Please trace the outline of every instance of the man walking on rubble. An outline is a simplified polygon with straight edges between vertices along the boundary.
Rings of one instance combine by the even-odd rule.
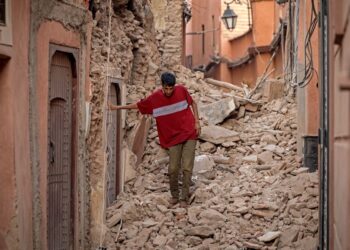
[[[166,72],[161,75],[162,88],[152,93],[152,94],[136,103],[125,105],[117,106],[109,104],[110,110],[129,109],[137,109],[143,114],[151,114],[156,120],[157,127],[160,144],[163,148],[168,149],[168,153],[170,159],[168,171],[171,195],[170,204],[174,205],[180,201],[180,207],[187,207],[189,199],[189,190],[194,162],[196,143],[197,138],[200,133],[200,126],[197,105],[183,85],[176,85],[176,76],[170,72]],[[179,186],[178,181],[180,168],[182,163],[183,174],[181,199],[179,195]]]

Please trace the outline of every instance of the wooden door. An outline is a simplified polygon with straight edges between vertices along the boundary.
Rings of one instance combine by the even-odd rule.
[[[72,194],[71,190],[72,186],[71,180],[72,172],[72,115],[72,70],[70,61],[66,53],[56,52],[52,58],[50,72],[49,95],[49,115],[48,148],[48,242],[48,249],[53,250],[65,250],[73,248],[73,220],[73,209]]]
[[[111,205],[116,198],[120,191],[119,189],[120,181],[120,139],[121,141],[120,134],[120,111],[110,111],[107,120],[107,182],[107,206]],[[109,90],[108,101],[113,104],[120,104],[120,92],[117,84],[111,84]]]

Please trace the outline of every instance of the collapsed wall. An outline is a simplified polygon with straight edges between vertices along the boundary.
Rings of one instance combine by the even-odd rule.
[[[92,32],[90,77],[91,85],[91,116],[90,129],[87,141],[88,162],[90,185],[90,204],[91,238],[93,247],[98,241],[103,227],[103,213],[105,205],[104,199],[106,191],[105,183],[106,169],[106,155],[105,151],[106,135],[106,100],[107,89],[112,79],[118,79],[122,89],[121,103],[134,103],[152,91],[159,83],[159,73],[163,70],[173,70],[175,65],[181,63],[182,43],[182,0],[171,1],[127,0],[113,0],[110,7],[107,2],[97,1],[93,7],[94,24]],[[127,165],[130,159],[134,163],[131,151],[135,132],[139,119],[137,112],[131,112],[122,117],[123,136],[122,149],[122,165]]]

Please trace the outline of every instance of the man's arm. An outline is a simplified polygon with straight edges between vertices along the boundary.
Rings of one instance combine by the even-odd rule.
[[[195,126],[197,133],[197,135],[200,135],[201,131],[201,129],[199,119],[199,114],[197,105],[195,101],[193,99],[191,106],[192,110],[194,114],[195,120]]]
[[[127,109],[138,109],[137,103],[134,103],[126,105],[114,105],[110,103],[108,103],[109,109],[112,110]]]

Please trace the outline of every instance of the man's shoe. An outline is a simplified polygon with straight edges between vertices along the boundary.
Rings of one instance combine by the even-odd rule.
[[[181,201],[180,202],[180,207],[183,208],[187,208],[188,206],[188,202],[183,200]]]
[[[177,204],[179,200],[177,199],[179,198],[176,198],[172,197],[169,201],[170,206],[173,206]]]

